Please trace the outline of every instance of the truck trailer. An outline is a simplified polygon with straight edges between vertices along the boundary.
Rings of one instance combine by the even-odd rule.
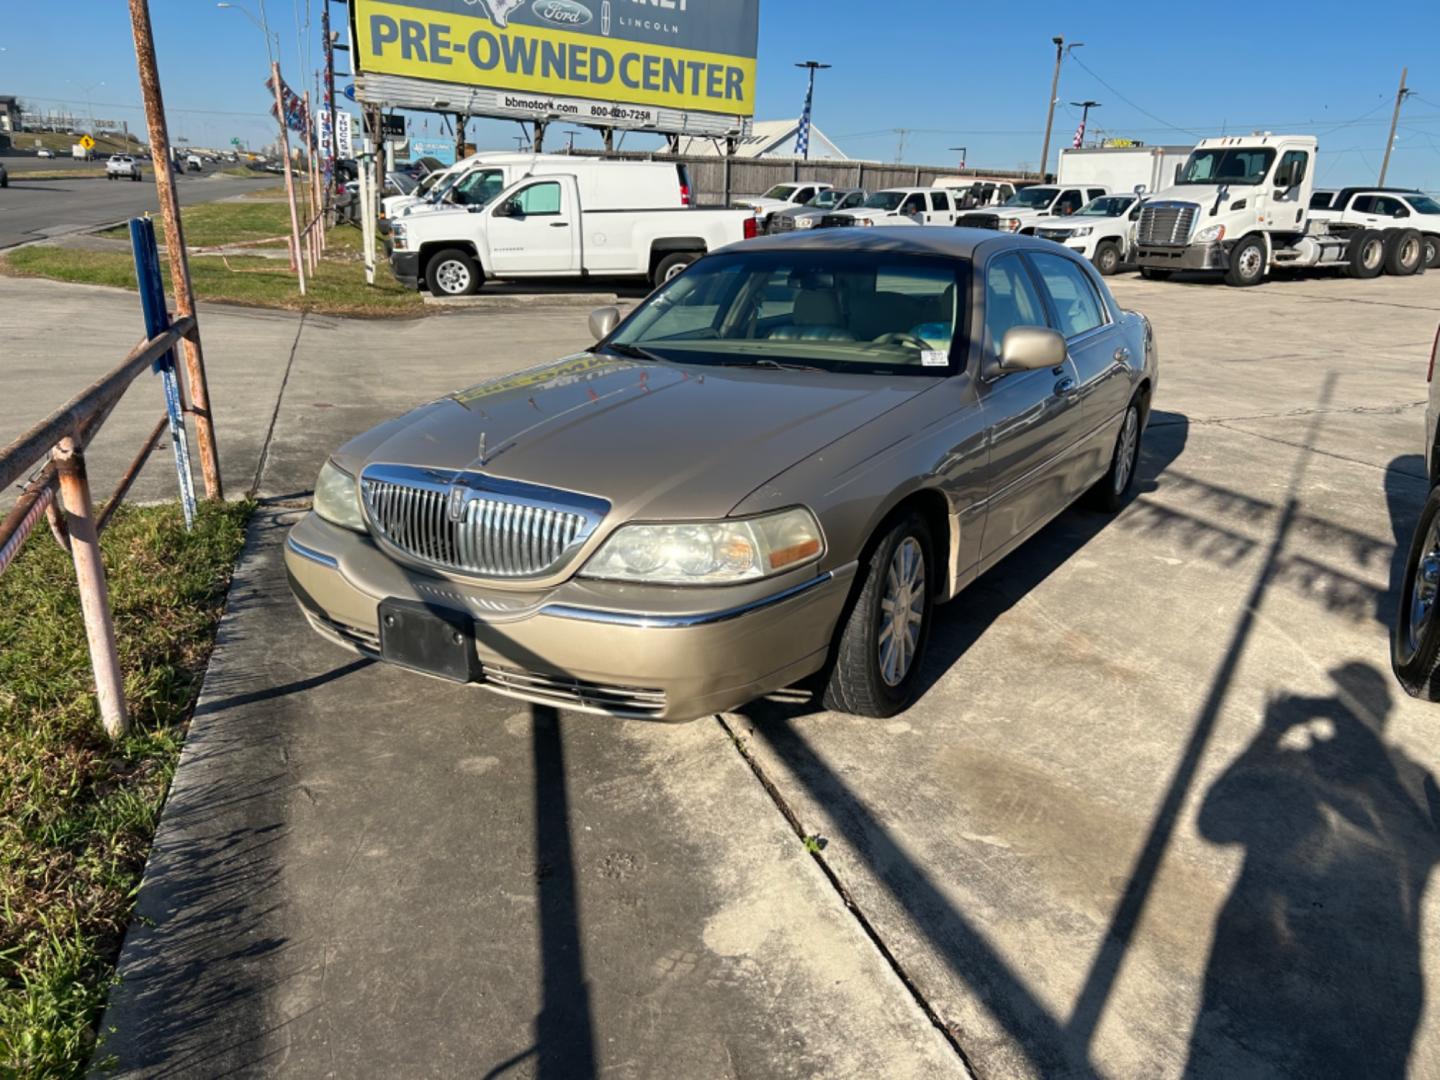
[[[1149,194],[1175,184],[1179,170],[1191,152],[1192,146],[1129,146],[1068,149],[1061,149],[1056,183],[1063,185],[1101,185],[1111,193],[1134,192],[1140,187]]]
[[[1156,192],[1141,211],[1137,229],[1136,260],[1144,277],[1160,280],[1179,270],[1221,271],[1230,286],[1259,285],[1274,269],[1336,268],[1362,279],[1387,273],[1401,277],[1424,269],[1425,245],[1419,230],[1401,225],[1377,229],[1313,215],[1310,207],[1319,141],[1313,136],[1260,134],[1211,138],[1200,141],[1181,168],[1174,185]]]

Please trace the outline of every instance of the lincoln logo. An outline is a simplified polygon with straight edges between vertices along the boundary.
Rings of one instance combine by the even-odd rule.
[[[467,492],[464,486],[457,484],[450,488],[448,499],[448,515],[451,521],[458,522],[463,519],[465,511]]]
[[[557,25],[578,27],[587,25],[593,20],[591,10],[574,0],[535,0],[531,9],[538,18]]]

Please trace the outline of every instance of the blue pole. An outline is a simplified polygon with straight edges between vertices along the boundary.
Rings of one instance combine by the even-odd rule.
[[[131,218],[130,229],[136,273],[147,337],[153,338],[170,327],[170,320],[162,282],[156,239],[152,219],[146,218]],[[188,440],[176,368],[174,351],[170,350],[154,362],[152,370],[162,376],[172,449],[174,453],[181,503],[187,530],[193,527],[196,504],[188,450]]]

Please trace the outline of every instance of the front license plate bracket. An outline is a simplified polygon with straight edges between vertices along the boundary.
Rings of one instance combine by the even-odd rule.
[[[379,621],[382,656],[387,662],[457,682],[473,682],[479,676],[479,665],[475,650],[473,620],[465,613],[412,601],[391,598],[379,604]]]

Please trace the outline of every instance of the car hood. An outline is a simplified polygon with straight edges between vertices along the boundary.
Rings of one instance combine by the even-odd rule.
[[[735,208],[761,210],[767,211],[798,205],[786,201],[772,198],[755,197],[751,198],[733,198],[730,205]]]
[[[358,437],[337,452],[336,462],[352,474],[371,462],[476,471],[489,475],[598,496],[611,502],[618,519],[682,520],[724,517],[747,495],[773,477],[934,385],[934,379],[650,363],[594,354],[579,354],[543,367],[517,373],[441,399]]]

